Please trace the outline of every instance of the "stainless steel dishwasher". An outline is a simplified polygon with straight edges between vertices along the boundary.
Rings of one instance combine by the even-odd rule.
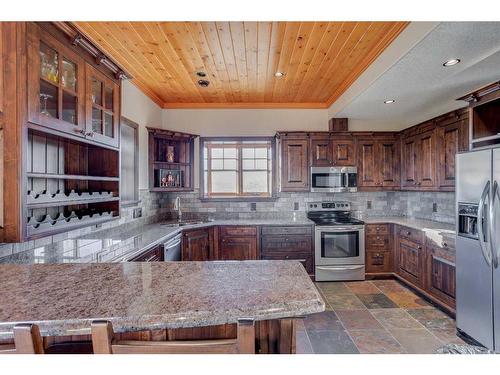
[[[181,247],[182,233],[179,233],[164,243],[163,248],[164,246],[164,261],[180,261],[181,259]]]

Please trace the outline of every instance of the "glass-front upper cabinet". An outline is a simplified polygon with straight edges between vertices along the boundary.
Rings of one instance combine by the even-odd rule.
[[[28,120],[32,123],[75,135],[84,137],[86,133],[84,116],[85,94],[84,71],[85,67],[83,59],[47,32],[32,24],[29,24],[27,36],[28,40]]]
[[[119,93],[119,85],[89,64],[86,64],[86,71],[87,96],[86,103],[87,111],[86,115],[88,131],[93,140],[112,146],[118,147],[119,143]]]

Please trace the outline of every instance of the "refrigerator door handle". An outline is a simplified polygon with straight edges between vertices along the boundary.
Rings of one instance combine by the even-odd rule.
[[[477,225],[478,229],[478,237],[481,250],[484,258],[489,266],[493,265],[492,264],[491,255],[491,249],[492,248],[488,249],[484,239],[485,238],[483,229],[484,207],[485,202],[490,193],[490,181],[488,181],[485,186],[481,195],[479,202],[478,213],[477,215],[478,221]],[[489,233],[487,238],[491,245]]]
[[[493,184],[491,201],[489,209],[489,219],[490,243],[492,256],[493,266],[498,269],[498,260],[500,256],[500,248],[498,248],[496,234],[494,226],[495,216],[495,202],[497,198],[500,202],[500,195],[498,182],[495,180]]]

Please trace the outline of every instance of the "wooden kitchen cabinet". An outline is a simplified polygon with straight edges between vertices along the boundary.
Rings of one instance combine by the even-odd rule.
[[[425,253],[423,244],[415,242],[405,237],[398,236],[396,240],[395,256],[396,266],[396,271],[402,278],[419,287],[424,287],[424,269]]]
[[[86,98],[85,102],[86,114],[86,135],[94,141],[115,147],[119,146],[120,96],[120,86],[114,81],[88,63],[86,65]]]
[[[27,23],[27,69],[28,121],[54,130],[82,138],[86,137],[85,110],[85,61],[69,47],[69,43],[64,44],[50,33],[34,23]]]
[[[164,249],[163,245],[158,245],[148,250],[135,257],[130,260],[132,262],[159,262],[164,261]]]
[[[454,310],[455,308],[456,287],[455,284],[456,277],[455,258],[455,251],[446,247],[442,248],[429,242],[426,243],[425,252],[425,289],[434,297]]]
[[[312,235],[313,231],[311,226],[266,226],[261,228],[261,248],[260,246],[261,259],[270,260],[297,260],[301,262],[309,275],[314,275],[314,254],[313,239]]]
[[[436,156],[436,134],[434,128],[430,129],[419,134],[403,138],[402,143],[402,173],[403,175],[402,186],[409,190],[435,190],[437,187],[437,176],[436,169],[437,165]]]
[[[309,138],[291,138],[283,137],[281,141],[281,191],[287,192],[290,191],[309,191]]]
[[[438,186],[440,190],[447,191],[455,191],[455,156],[458,152],[467,151],[468,149],[469,118],[467,109],[453,112],[437,120],[437,139],[438,161]]]
[[[181,261],[202,261],[215,260],[213,241],[213,228],[201,228],[199,229],[187,230],[183,232],[182,239]]]
[[[358,139],[358,186],[361,188],[375,188],[398,189],[400,186],[400,144],[396,136],[382,137],[373,136],[369,138],[362,138]]]
[[[311,138],[311,165],[317,167],[356,166],[356,158],[355,141],[352,136],[337,136],[333,135],[332,137],[326,135],[322,137],[316,136]]]
[[[366,250],[365,258],[366,274],[390,274],[393,270],[393,261],[392,230],[390,224],[366,224],[365,229],[365,252]]]
[[[254,260],[258,259],[258,240],[257,227],[229,226],[219,227],[219,243],[217,260]]]
[[[322,137],[317,137],[311,138],[311,143],[310,147],[311,151],[311,165],[315,167],[327,167],[331,166],[332,162],[332,152],[331,141],[329,136]]]

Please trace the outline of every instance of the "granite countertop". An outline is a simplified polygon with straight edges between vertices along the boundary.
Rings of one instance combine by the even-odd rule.
[[[6,264],[0,265],[0,301],[9,301],[0,307],[0,339],[12,338],[13,325],[22,322],[38,323],[43,336],[90,334],[90,322],[95,319],[106,319],[111,321],[116,332],[124,332],[142,330],[205,326],[237,322],[237,318],[250,318],[264,320],[305,315],[324,311],[324,302],[301,264],[297,261],[260,261],[169,262],[88,264],[21,265]]]
[[[138,226],[131,230],[124,231],[119,227],[97,232],[72,239],[69,239],[28,250],[0,258],[0,263],[19,264],[33,264],[42,263],[47,264],[70,263],[102,263],[126,261],[150,248],[162,243],[185,230],[207,227],[217,225],[313,225],[314,223],[306,218],[300,217],[295,219],[291,218],[275,219],[258,219],[218,220],[175,227],[170,225],[173,222],[162,222]]]

